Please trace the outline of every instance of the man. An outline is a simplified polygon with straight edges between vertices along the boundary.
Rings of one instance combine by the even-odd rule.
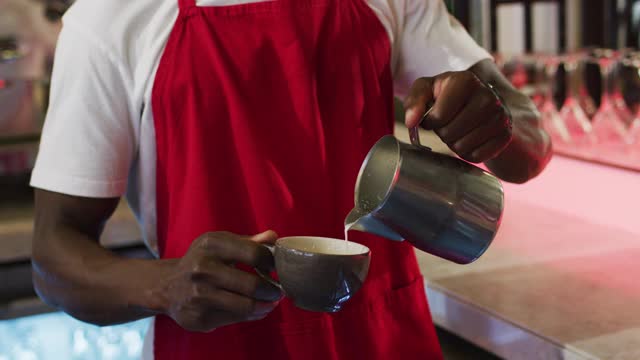
[[[375,141],[393,130],[393,95],[407,96],[406,124],[415,127],[431,101],[435,106],[422,125],[434,130],[461,158],[484,163],[503,180],[522,183],[538,174],[548,162],[551,146],[529,99],[514,90],[497,71],[488,54],[473,42],[440,1],[432,0],[309,0],[258,2],[235,0],[78,1],[66,16],[57,51],[50,107],[31,184],[36,188],[37,215],[33,255],[35,287],[42,298],[77,318],[97,324],[115,324],[155,315],[144,356],[160,359],[441,359],[441,355],[425,298],[421,277],[411,246],[355,232],[352,240],[366,244],[373,251],[369,276],[361,291],[336,314],[313,313],[296,308],[274,287],[245,268],[270,269],[273,259],[262,245],[288,235],[342,236],[343,220],[353,204],[353,187],[361,162]],[[148,245],[159,256],[157,260],[124,260],[98,245],[101,230],[124,193],[139,219]]]

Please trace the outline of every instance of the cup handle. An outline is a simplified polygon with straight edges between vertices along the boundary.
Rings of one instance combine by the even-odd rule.
[[[410,141],[412,145],[431,150],[431,148],[422,145],[420,140],[419,133],[419,129],[421,124],[426,118],[430,113],[433,109],[434,103],[433,101],[427,104],[428,109],[425,113],[421,118],[418,123],[415,127],[409,129],[409,133]]]
[[[257,268],[254,268],[254,269],[258,275],[259,276],[271,284],[275,286],[281,290],[283,290],[282,285],[268,274]],[[267,248],[274,255],[275,249],[276,248],[272,245],[268,245],[264,244],[262,245]]]

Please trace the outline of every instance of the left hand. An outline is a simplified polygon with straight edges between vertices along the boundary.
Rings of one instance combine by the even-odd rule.
[[[413,84],[409,96],[405,102],[405,124],[410,128],[421,125],[427,129],[431,129],[460,157],[470,162],[478,163],[493,159],[503,151],[512,140],[512,122],[505,108],[494,92],[470,71],[444,73],[435,77],[418,79]],[[427,110],[427,104],[433,103],[433,108],[421,124],[420,121]]]

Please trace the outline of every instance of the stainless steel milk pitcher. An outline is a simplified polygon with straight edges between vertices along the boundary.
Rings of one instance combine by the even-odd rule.
[[[360,169],[355,188],[355,207],[344,222],[351,229],[372,233],[388,239],[400,241],[406,240],[422,251],[462,264],[473,262],[484,253],[496,235],[502,217],[504,196],[501,183],[495,176],[463,160],[435,152],[419,143],[418,128],[410,129],[411,144],[402,143],[390,134],[381,138],[370,151]]]

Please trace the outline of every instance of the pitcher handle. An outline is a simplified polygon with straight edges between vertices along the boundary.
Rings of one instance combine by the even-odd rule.
[[[422,122],[423,122],[433,109],[434,105],[434,102],[429,102],[431,103],[427,104],[428,109],[425,113],[420,119],[418,123],[415,127],[409,128],[409,133],[410,141],[412,145],[424,148],[431,150],[431,148],[422,145],[420,140],[419,133],[419,129]]]

